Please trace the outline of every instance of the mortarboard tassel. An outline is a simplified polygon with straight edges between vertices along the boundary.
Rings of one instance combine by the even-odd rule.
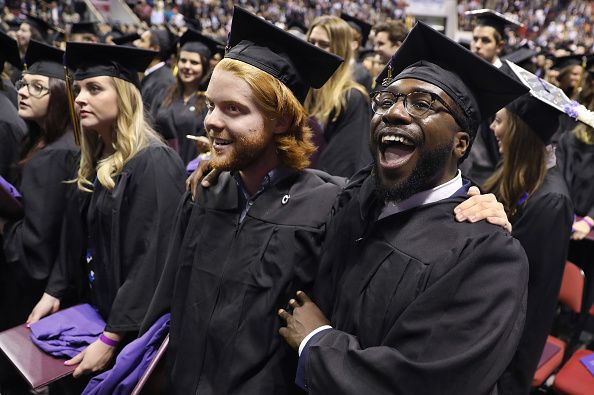
[[[76,112],[74,101],[74,97],[72,89],[72,78],[66,66],[64,66],[64,70],[66,86],[67,96],[71,120],[75,141],[78,146],[82,145],[81,144],[81,135],[80,126]]]
[[[392,76],[393,71],[392,66],[392,59],[390,59],[390,63],[388,65],[388,71],[387,76],[382,82],[382,86],[387,87],[385,86],[389,86],[391,82],[393,77]]]

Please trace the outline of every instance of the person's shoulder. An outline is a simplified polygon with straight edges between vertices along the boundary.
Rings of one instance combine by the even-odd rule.
[[[458,196],[449,198],[411,210],[413,211],[408,215],[416,217],[412,223],[421,224],[425,224],[424,230],[427,240],[441,240],[447,244],[456,245],[460,245],[472,240],[478,240],[487,238],[493,235],[499,235],[496,237],[513,238],[506,230],[499,226],[491,224],[485,220],[472,223],[467,221],[458,222],[455,218],[454,211],[455,207],[466,200],[466,196]]]
[[[313,169],[306,169],[303,171],[298,173],[298,182],[299,182],[307,186],[310,186],[314,188],[322,187],[337,191],[337,192],[343,189],[347,184],[347,179],[342,177],[336,176],[331,175],[321,170]]]
[[[130,169],[147,166],[168,167],[179,167],[181,170],[184,167],[180,157],[171,147],[160,141],[151,141],[148,145],[141,149],[125,166],[126,168]]]
[[[365,105],[369,102],[369,98],[368,94],[364,93],[365,89],[364,87],[357,84],[357,86],[351,87],[344,92],[347,98],[349,107],[351,105],[355,106]]]

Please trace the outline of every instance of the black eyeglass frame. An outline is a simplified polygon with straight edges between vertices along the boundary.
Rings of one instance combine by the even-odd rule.
[[[390,111],[393,106],[397,104],[402,96],[404,107],[408,114],[413,117],[419,119],[424,118],[427,113],[431,110],[438,113],[440,109],[435,109],[432,104],[436,101],[440,103],[444,107],[443,111],[449,113],[456,121],[460,125],[464,125],[454,111],[447,104],[443,99],[433,92],[421,91],[414,91],[406,94],[402,93],[395,93],[385,89],[373,92],[370,95],[372,111],[378,115],[383,115]],[[430,96],[429,104],[426,109],[422,110],[422,112],[413,113],[413,110],[409,109],[408,100],[412,95],[418,95],[420,94]],[[389,94],[393,96],[393,102],[390,107],[382,111],[378,111],[376,99],[380,94]]]
[[[40,94],[33,94],[30,87],[31,83],[23,79],[19,79],[15,84],[15,88],[18,92],[24,85],[27,89],[27,93],[28,92],[30,96],[37,98],[41,98],[45,96],[50,93],[50,91],[49,87],[42,86],[42,90],[41,90]]]

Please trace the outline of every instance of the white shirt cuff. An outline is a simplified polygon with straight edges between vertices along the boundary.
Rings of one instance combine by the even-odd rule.
[[[333,328],[329,325],[324,325],[320,327],[319,327],[312,331],[304,338],[300,344],[298,352],[299,356],[300,356],[304,348],[310,339],[315,335],[324,330],[331,329]]]

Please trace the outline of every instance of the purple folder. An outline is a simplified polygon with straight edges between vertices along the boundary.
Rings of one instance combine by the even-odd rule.
[[[552,343],[548,342],[545,345],[538,364],[537,369],[544,365],[547,362],[556,354],[560,351],[560,347]]]
[[[594,354],[591,354],[584,357],[580,358],[580,362],[586,367],[592,376],[594,376]]]

